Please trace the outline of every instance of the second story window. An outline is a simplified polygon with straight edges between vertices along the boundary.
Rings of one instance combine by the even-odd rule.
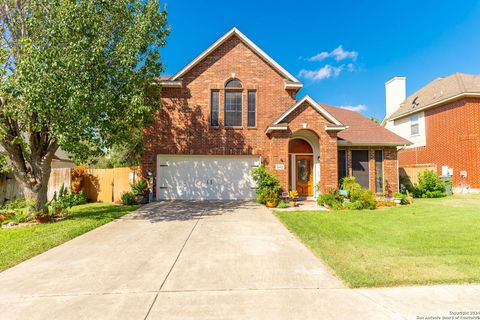
[[[219,91],[212,91],[211,93],[211,97],[210,116],[210,125],[213,127],[218,127],[219,125]]]
[[[418,114],[415,114],[410,117],[410,123],[411,135],[418,135],[419,133],[419,118]]]
[[[248,92],[248,106],[247,123],[248,127],[256,127],[256,91],[250,90]]]
[[[237,79],[232,79],[225,84],[225,94],[224,117],[224,125],[228,127],[242,127],[242,86],[241,82]]]

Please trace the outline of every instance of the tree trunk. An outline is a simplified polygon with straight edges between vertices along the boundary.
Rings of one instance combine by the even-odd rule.
[[[25,197],[27,201],[32,201],[35,205],[35,212],[40,213],[47,214],[48,212],[47,201],[48,203],[48,184],[50,173],[49,171],[48,175],[43,174],[41,179],[37,179],[37,183],[33,185],[30,183],[22,183],[23,187],[23,192]]]

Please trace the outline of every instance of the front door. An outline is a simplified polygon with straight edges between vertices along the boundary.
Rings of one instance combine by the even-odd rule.
[[[300,196],[313,196],[313,155],[296,155],[296,172],[295,176],[296,182],[296,190]]]

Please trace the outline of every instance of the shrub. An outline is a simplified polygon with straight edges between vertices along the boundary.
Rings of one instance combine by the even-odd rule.
[[[27,221],[30,217],[30,213],[26,212],[18,211],[16,213],[14,210],[12,215],[11,215],[6,219],[2,221],[0,220],[0,225],[2,225],[12,222],[16,225],[23,222]]]
[[[71,176],[72,181],[71,185],[71,189],[73,193],[80,193],[83,189],[84,191],[84,186],[85,182],[88,177],[89,176],[88,171],[84,166],[76,166],[76,167],[72,169]]]
[[[263,165],[259,166],[260,167],[252,169],[252,176],[257,185],[256,190],[257,196],[257,200],[260,204],[264,204],[268,201],[278,202],[280,199],[280,194],[281,188],[279,180],[277,176],[271,172],[266,170]]]
[[[339,194],[337,190],[333,190],[329,193],[324,194],[320,195],[316,202],[320,205],[326,205],[335,210],[346,209],[354,210],[371,209],[375,209],[377,205],[375,197],[371,190],[366,189],[362,189],[360,185],[355,182],[355,177],[344,177],[341,182],[341,188],[348,191],[348,196],[349,201],[345,202],[343,196]]]
[[[351,176],[350,177],[346,177],[342,178],[340,182],[341,188],[343,190],[347,190],[348,192],[348,196],[350,196],[352,192],[353,193],[359,192],[361,190],[361,186],[357,183],[355,181],[355,177]]]
[[[376,200],[374,195],[372,191],[368,189],[359,189],[361,190],[356,190],[350,193],[350,203],[358,203],[354,205],[357,209],[354,210],[369,209],[375,209],[376,207]]]
[[[50,209],[50,211],[53,215],[64,216],[68,213],[68,209],[74,206],[74,198],[69,192],[67,188],[63,184],[58,191],[59,192],[55,192],[53,198],[46,204]]]
[[[33,211],[35,205],[33,201],[27,201],[26,199],[18,198],[14,199],[7,202],[3,205],[3,208],[7,210],[12,210],[16,211],[20,210]]]
[[[277,208],[288,208],[290,207],[290,203],[286,202],[284,202],[283,200],[279,202],[277,206]]]
[[[85,194],[84,190],[79,191],[81,192],[75,193],[72,192],[71,196],[72,198],[72,203],[74,206],[88,203],[88,199],[86,195]]]
[[[121,194],[121,196],[122,204],[127,205],[132,205],[136,204],[136,200],[135,199],[136,195],[132,192],[125,192]]]
[[[417,198],[437,198],[446,196],[445,187],[445,183],[441,181],[441,179],[437,176],[435,172],[431,170],[426,170],[418,174],[418,183],[414,185],[413,195]]]
[[[350,210],[360,210],[364,209],[363,206],[362,202],[358,201],[354,202],[345,202],[343,205],[344,208]]]
[[[338,210],[343,209],[343,204],[344,200],[343,196],[339,195],[338,191],[334,189],[329,192],[329,193],[320,194],[317,200],[318,205],[322,206],[325,205],[335,210]]]
[[[148,184],[146,180],[144,179],[140,179],[135,183],[131,184],[131,188],[134,194],[137,195],[144,195],[145,193],[148,189]]]

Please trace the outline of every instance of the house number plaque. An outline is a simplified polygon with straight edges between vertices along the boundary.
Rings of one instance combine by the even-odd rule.
[[[285,165],[283,164],[275,164],[275,170],[285,170]]]

